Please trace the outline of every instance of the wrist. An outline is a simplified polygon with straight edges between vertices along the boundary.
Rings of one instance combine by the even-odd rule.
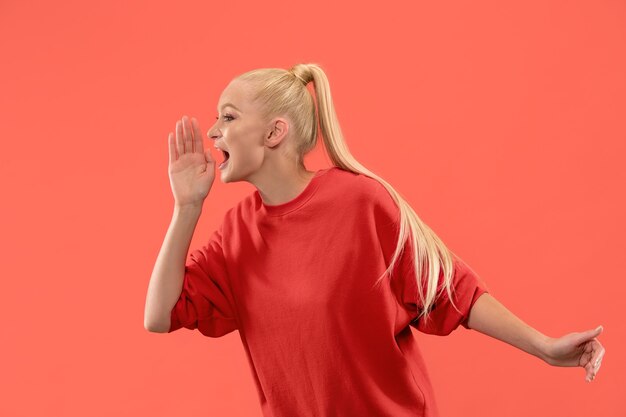
[[[537,341],[537,350],[541,359],[550,365],[551,357],[551,349],[552,343],[554,339],[548,336],[544,335],[540,335]]]
[[[202,203],[196,203],[192,204],[175,204],[174,209],[174,215],[200,215],[202,211]]]

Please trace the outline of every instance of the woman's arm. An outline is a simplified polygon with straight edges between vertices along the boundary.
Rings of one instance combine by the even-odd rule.
[[[489,293],[485,293],[476,300],[470,311],[467,322],[468,327],[507,343],[537,357],[554,366],[563,366],[567,367],[580,366],[586,369],[586,379],[588,383],[594,379],[600,367],[605,350],[596,338],[603,331],[602,327],[582,332],[570,333],[560,338],[551,338],[541,333],[524,322],[511,312]]]
[[[171,310],[179,298],[182,291],[185,269],[185,262],[194,232],[202,211],[202,205],[193,205],[181,206],[175,205],[173,217],[156,260],[148,286],[144,314],[144,326],[147,331],[165,333],[169,330]]]
[[[467,323],[468,327],[507,343],[541,359],[546,361],[546,348],[550,338],[528,325],[512,313],[494,297],[490,293],[485,293],[476,300],[469,314]]]

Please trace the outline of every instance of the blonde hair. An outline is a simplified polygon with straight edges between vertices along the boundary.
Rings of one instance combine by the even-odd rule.
[[[251,82],[254,87],[254,100],[260,102],[261,116],[266,120],[277,115],[287,115],[291,121],[290,128],[294,130],[295,150],[298,165],[303,167],[303,156],[315,147],[318,135],[316,109],[319,115],[319,124],[324,144],[333,165],[345,170],[364,175],[376,180],[385,187],[399,208],[400,213],[398,242],[389,266],[376,281],[376,286],[382,281],[387,273],[391,273],[402,254],[407,240],[411,238],[413,262],[418,291],[417,296],[424,308],[414,321],[423,316],[425,321],[439,296],[446,290],[453,306],[458,310],[453,301],[451,292],[454,269],[453,259],[454,253],[446,247],[439,237],[421,220],[407,202],[389,183],[360,164],[350,153],[343,137],[334,108],[328,80],[320,65],[312,63],[300,63],[287,70],[279,68],[264,68],[252,70],[237,76],[236,79]],[[437,294],[440,272],[443,268],[444,281],[441,292]],[[309,82],[313,82],[317,105],[317,110],[314,98],[307,88]],[[427,268],[428,274],[424,287],[422,278]]]

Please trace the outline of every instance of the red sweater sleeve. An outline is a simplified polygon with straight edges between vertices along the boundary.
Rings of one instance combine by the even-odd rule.
[[[409,238],[405,243],[403,253],[397,261],[391,278],[390,285],[400,308],[407,313],[411,320],[409,324],[421,332],[436,335],[446,336],[461,325],[467,329],[467,319],[473,305],[480,295],[490,291],[484,281],[465,263],[457,256],[453,254],[453,262],[454,268],[452,285],[451,289],[455,306],[459,311],[451,304],[447,291],[443,292],[431,307],[427,323],[422,316],[418,321],[417,316],[424,308],[418,295],[417,284],[412,256],[412,245]],[[377,233],[379,237],[387,266],[388,266],[396,246],[399,233],[399,209],[387,191],[381,186],[376,195],[375,213]],[[440,270],[437,291],[438,295],[443,287],[443,271]],[[425,295],[425,288],[421,288],[422,294]]]
[[[168,333],[184,327],[192,330],[197,328],[204,336],[219,337],[237,329],[235,317],[228,295],[227,277],[224,257],[222,249],[222,231],[221,227],[212,233],[207,244],[202,247],[191,252],[185,266],[185,272],[181,294],[171,313],[171,324]]]
[[[459,258],[453,255],[454,270],[451,290],[455,306],[454,307],[450,301],[447,291],[444,290],[435,303],[429,314],[429,319],[426,323],[422,317],[417,323],[410,323],[420,331],[425,333],[437,335],[448,335],[460,325],[468,329],[467,320],[472,307],[476,300],[483,294],[489,292],[488,287],[472,269]],[[443,271],[441,271],[437,291],[440,291],[443,287]]]

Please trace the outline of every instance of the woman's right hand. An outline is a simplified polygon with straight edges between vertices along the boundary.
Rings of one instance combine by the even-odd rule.
[[[202,134],[196,119],[192,117],[191,122],[187,116],[183,116],[182,121],[178,120],[176,124],[176,137],[170,132],[168,136],[169,150],[169,166],[168,173],[176,206],[201,205],[211,189],[215,177],[215,161],[209,150],[204,151]]]

